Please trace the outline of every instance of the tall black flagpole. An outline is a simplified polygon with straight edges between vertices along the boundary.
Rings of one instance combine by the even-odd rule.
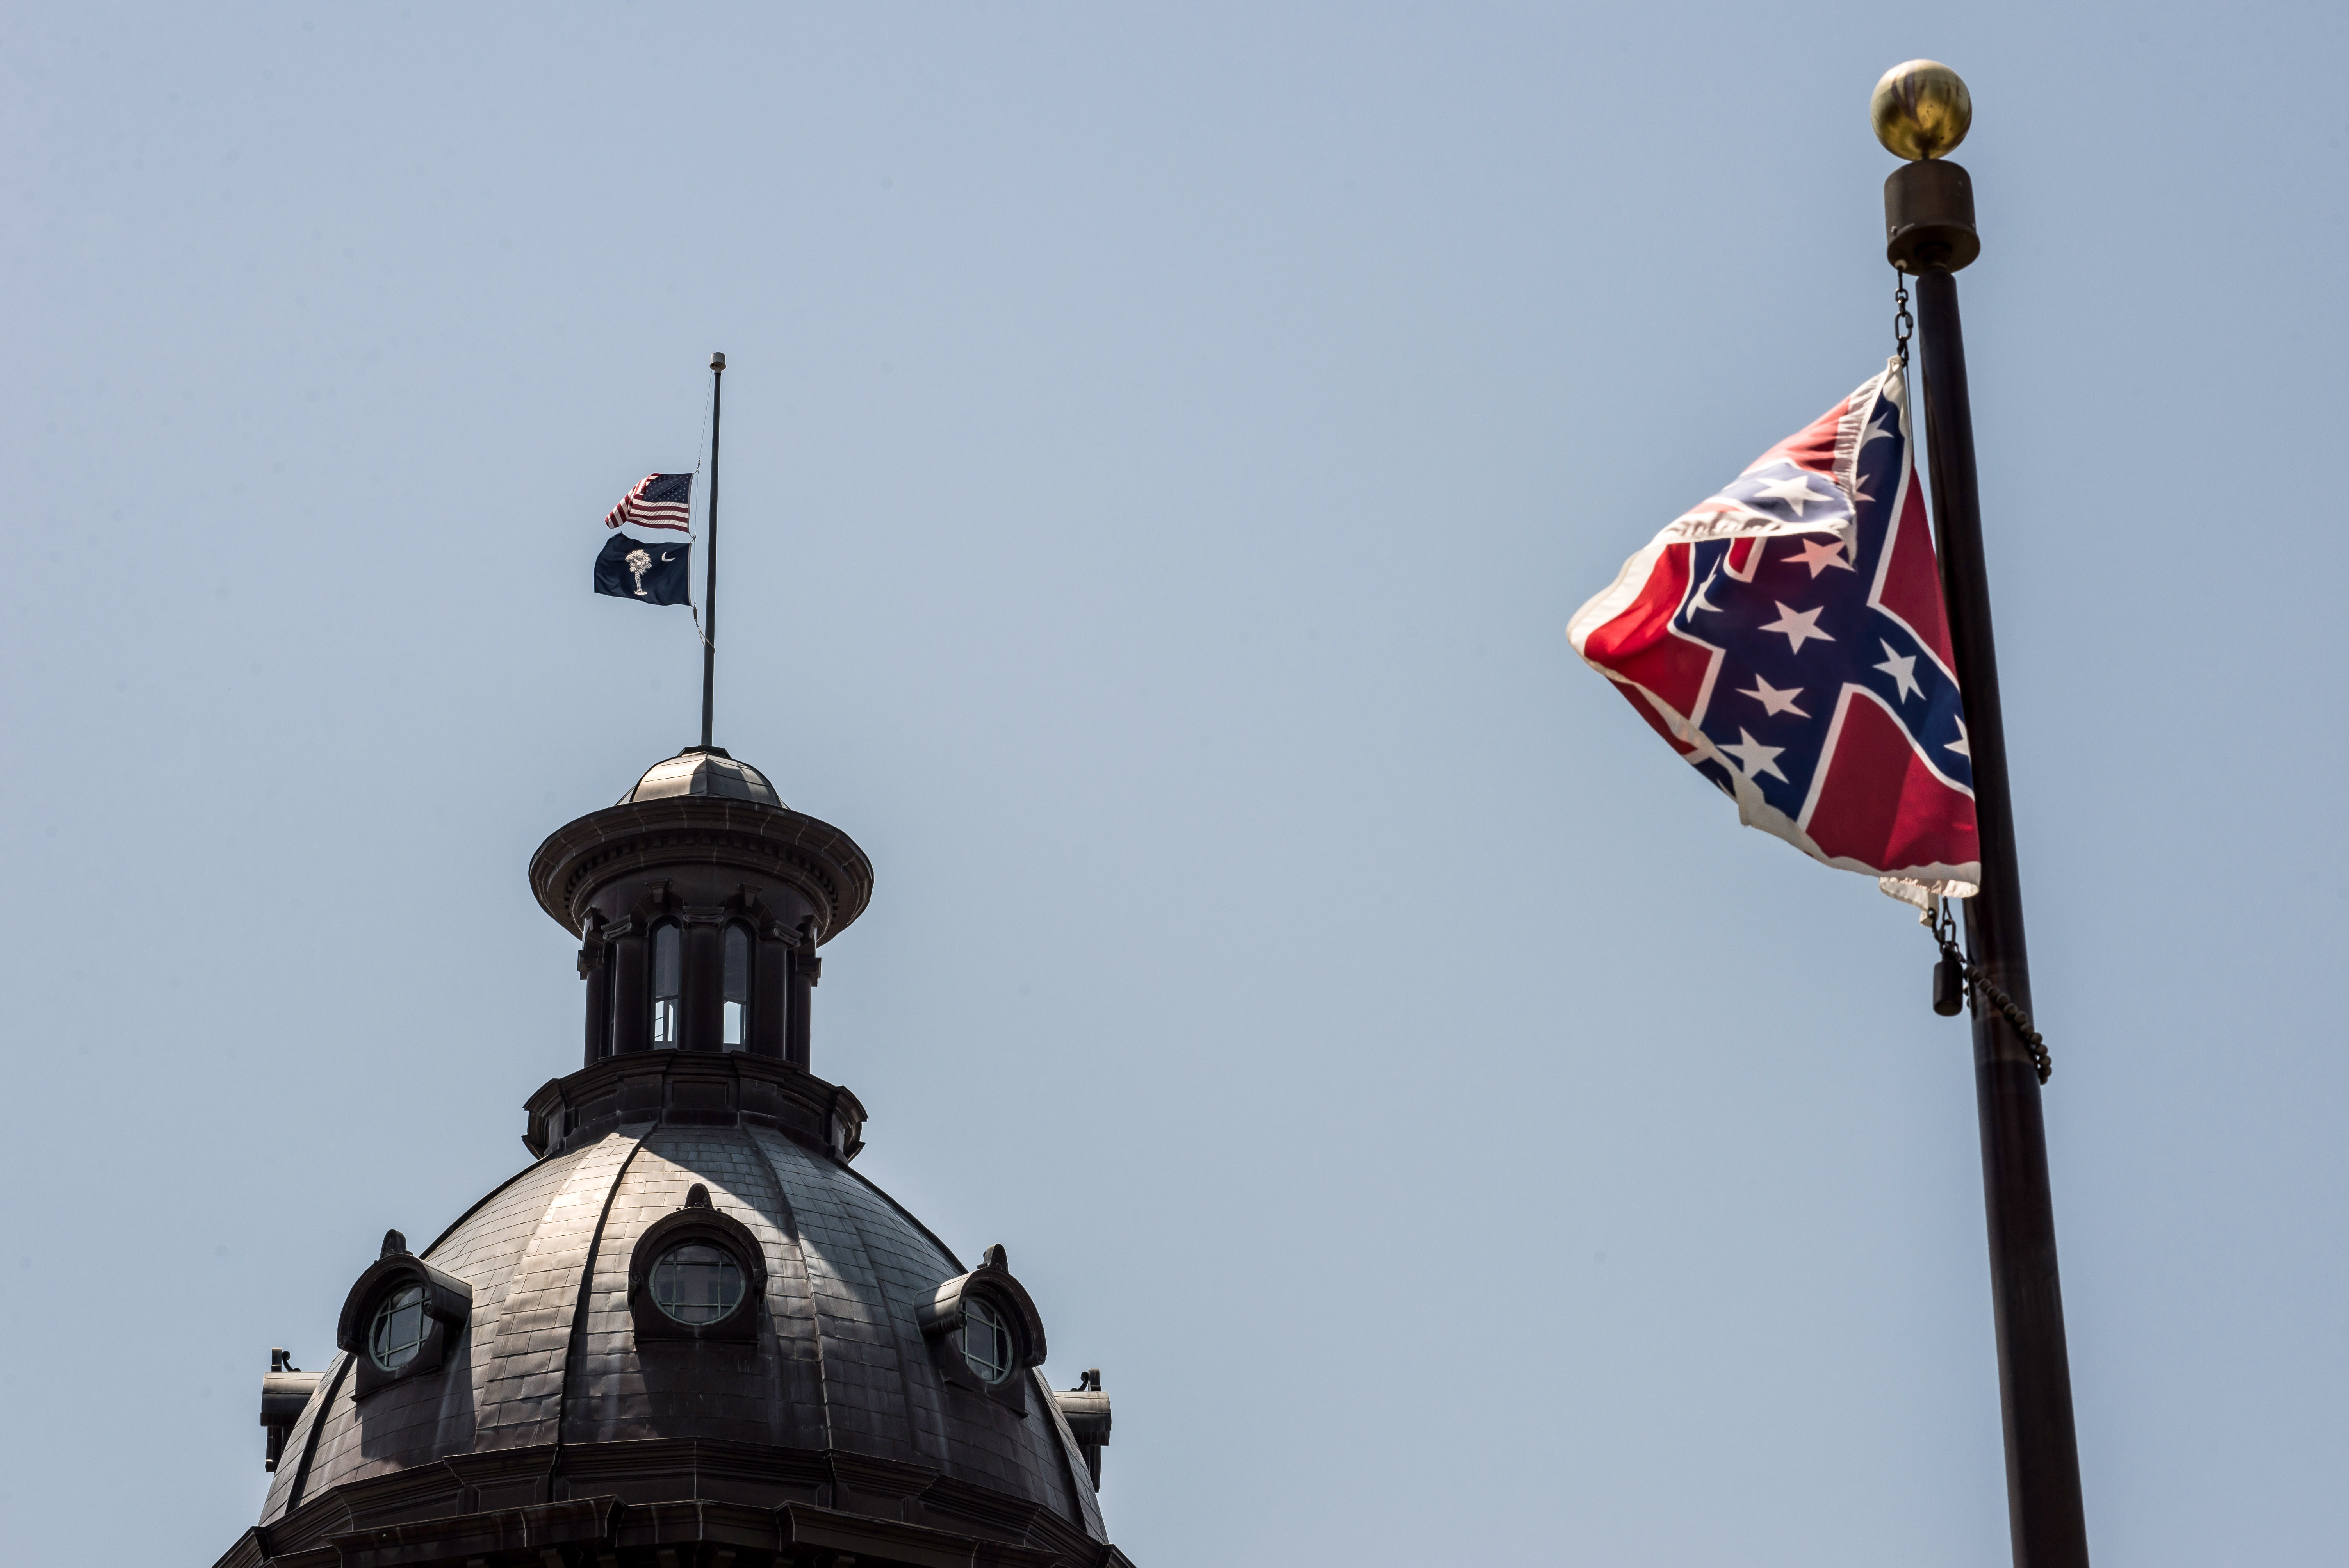
[[[1970,126],[1971,97],[1955,73],[1930,61],[1912,61],[1888,73],[1878,87],[1872,112],[1879,139],[1908,162],[1886,181],[1888,257],[1915,280],[1933,519],[1972,769],[1982,861],[1982,890],[1963,903],[1967,945],[1974,965],[2029,1016],[2031,991],[1955,273],[1979,255],[1969,174],[1943,159]],[[2013,1558],[2018,1568],[2086,1568],[2088,1558],[2037,1059],[2009,1018],[1977,988],[1972,1006],[1972,1037]]]
[[[716,623],[715,592],[718,530],[719,471],[722,377],[726,365],[724,353],[714,352],[710,366],[713,376],[710,463],[705,565],[704,634],[705,653],[702,696],[700,746],[705,751],[713,746],[714,673]]]

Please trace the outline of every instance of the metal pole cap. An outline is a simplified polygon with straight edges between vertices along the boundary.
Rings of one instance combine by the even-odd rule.
[[[1893,266],[1909,274],[1937,268],[1955,273],[1981,254],[1970,178],[1964,168],[1942,160],[1963,140],[1971,126],[1972,108],[1969,89],[1955,71],[1938,62],[1918,58],[1895,67],[1880,78],[1871,98],[1870,116],[1875,134],[1887,150],[1909,161],[1888,179],[1885,188],[1887,256]]]
[[[710,364],[710,368],[715,372],[722,372],[726,366],[726,357],[723,352],[714,352]]]
[[[1964,167],[1941,160],[1905,163],[1889,177],[1884,189],[1888,259],[1898,270],[1912,274],[1935,267],[1955,273],[1979,257],[1982,244],[1976,229],[1970,176]]]

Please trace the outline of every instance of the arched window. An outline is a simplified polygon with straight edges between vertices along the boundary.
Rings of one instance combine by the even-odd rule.
[[[749,928],[735,923],[725,929],[723,953],[722,1046],[729,1050],[744,1050],[748,1038],[748,1007],[750,995],[752,941]]]
[[[673,922],[663,922],[651,932],[651,1043],[655,1048],[676,1048],[679,1044],[682,957],[681,929]]]

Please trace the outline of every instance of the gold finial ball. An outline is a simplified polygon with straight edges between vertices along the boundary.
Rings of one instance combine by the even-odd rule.
[[[1962,141],[1970,128],[1971,113],[1971,95],[1961,78],[1951,68],[1932,60],[1910,60],[1886,72],[1874,89],[1870,110],[1873,128],[1879,141],[1896,156],[1913,161],[1944,157]]]

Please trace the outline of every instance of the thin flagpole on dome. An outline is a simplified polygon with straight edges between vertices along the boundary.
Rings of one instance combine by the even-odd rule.
[[[716,624],[715,593],[718,519],[720,399],[726,359],[723,352],[715,352],[709,364],[713,377],[709,454],[709,479],[707,521],[703,643],[704,646],[704,676],[702,694],[700,745],[705,751],[713,746],[714,675]]]

